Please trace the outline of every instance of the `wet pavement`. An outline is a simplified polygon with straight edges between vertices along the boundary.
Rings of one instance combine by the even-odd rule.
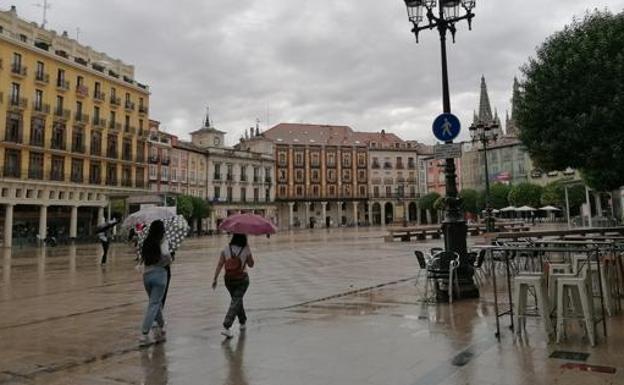
[[[211,384],[247,385],[269,384],[448,385],[471,384],[624,384],[624,318],[620,315],[609,319],[609,338],[592,349],[577,330],[563,345],[548,345],[538,319],[530,319],[527,326],[529,338],[518,339],[506,330],[500,343],[495,339],[492,293],[484,290],[482,298],[448,305],[427,305],[420,302],[423,289],[413,284],[418,268],[412,250],[437,243],[384,243],[382,230],[364,229],[317,230],[250,239],[257,264],[251,271],[251,285],[245,300],[249,318],[248,330],[225,342],[219,332],[229,298],[221,282],[214,293],[210,285],[218,252],[227,239],[223,236],[188,239],[177,254],[165,315],[168,325],[168,342],[140,349],[136,341],[146,302],[140,274],[134,269],[134,254],[128,246],[119,243],[111,249],[108,266],[98,266],[100,248],[94,245],[4,251],[0,268],[0,384]],[[615,373],[584,371],[573,365],[581,361],[548,358],[554,350],[590,353],[586,363],[615,369]]]

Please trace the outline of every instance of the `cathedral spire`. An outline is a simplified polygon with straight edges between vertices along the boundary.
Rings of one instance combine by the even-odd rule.
[[[478,119],[483,122],[491,122],[493,118],[492,113],[491,107],[486,84],[485,78],[482,74],[481,80],[480,93],[480,101],[479,106]]]
[[[520,96],[520,86],[518,81],[516,77],[514,77],[513,86],[512,96],[511,101],[511,114],[506,123],[506,127],[507,135],[517,137],[519,134],[519,128],[516,122],[517,116],[518,100]]]
[[[206,109],[206,114],[205,118],[204,127],[210,128],[211,126],[210,118],[209,113],[209,106],[207,106]]]

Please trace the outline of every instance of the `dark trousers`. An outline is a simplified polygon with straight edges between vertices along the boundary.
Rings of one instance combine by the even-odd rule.
[[[107,255],[110,243],[110,241],[106,240],[108,241],[100,241],[102,245],[103,253],[103,254],[101,258],[101,264],[105,264],[107,261]]]
[[[249,286],[249,278],[246,274],[244,278],[237,279],[225,278],[225,285],[231,297],[231,302],[223,323],[223,326],[228,329],[231,327],[235,319],[237,317],[240,325],[245,324],[247,320],[243,304],[243,298]]]
[[[166,285],[164,293],[162,300],[162,308],[164,308],[166,300],[169,287],[171,279],[171,266],[169,265],[168,264],[165,268],[167,274],[167,278]]]

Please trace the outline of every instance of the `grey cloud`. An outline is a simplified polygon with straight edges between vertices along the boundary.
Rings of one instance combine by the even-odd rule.
[[[229,140],[233,141],[259,117],[265,125],[284,121],[347,124],[361,130],[391,130],[405,138],[432,142],[430,122],[441,111],[441,93],[439,40],[435,31],[422,31],[420,44],[416,45],[408,24],[403,1],[353,0],[331,1],[229,0],[133,0],[55,0],[48,16],[51,27],[74,35],[76,26],[81,28],[81,42],[135,65],[137,79],[151,86],[151,115],[171,131],[184,137],[201,123],[205,104],[210,104],[215,125],[231,134]],[[478,0],[473,30],[468,33],[466,25],[460,25],[456,44],[449,43],[449,70],[453,109],[465,126],[470,123],[473,109],[477,108],[480,76],[486,75],[492,104],[503,118],[509,106],[513,76],[520,74],[519,68],[547,36],[589,9],[607,7],[616,12],[623,8],[623,0],[567,0],[491,1]],[[40,9],[17,3],[19,14],[27,19],[40,21]]]

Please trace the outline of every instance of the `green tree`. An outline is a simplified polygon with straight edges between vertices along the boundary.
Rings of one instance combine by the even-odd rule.
[[[181,195],[176,197],[176,209],[177,213],[184,216],[187,221],[191,221],[193,214],[193,205],[191,197],[186,195]]]
[[[445,209],[445,198],[441,196],[434,202],[433,207],[433,209],[436,211],[441,211]]]
[[[210,213],[210,207],[209,203],[205,200],[197,197],[190,197],[192,205],[192,216],[193,220],[197,220],[197,233],[201,235],[202,229],[202,219],[208,217]]]
[[[480,205],[480,194],[478,191],[471,189],[465,189],[460,192],[460,196],[463,201],[463,206],[465,211],[470,213],[477,214],[481,211],[483,206]]]
[[[513,186],[510,191],[508,197],[508,202],[517,207],[526,205],[531,206],[535,208],[540,205],[540,201],[542,194],[542,187],[538,185],[524,182]]]
[[[541,205],[552,205],[564,210],[566,205],[565,200],[565,186],[563,182],[556,181],[546,185],[543,190],[541,198]],[[568,203],[569,201],[571,215],[578,215],[581,206],[585,201],[585,187],[579,184],[567,186],[568,194]]]
[[[624,29],[624,12],[615,15],[607,11],[597,11],[587,14],[582,20],[575,20],[561,31],[550,36],[522,68],[524,79],[521,84],[514,115],[521,129],[520,137],[536,166],[546,170],[561,170],[570,167],[580,170],[586,182],[595,189],[606,191],[615,189],[624,184],[624,131],[621,126],[624,119]]]
[[[500,209],[505,207],[509,205],[508,197],[511,187],[508,185],[500,183],[495,183],[490,186],[490,200],[492,208],[496,209]],[[485,201],[485,194],[484,196],[484,203]]]
[[[422,196],[419,200],[419,204],[422,210],[435,210],[434,205],[437,200],[442,196],[436,192],[432,192]]]

